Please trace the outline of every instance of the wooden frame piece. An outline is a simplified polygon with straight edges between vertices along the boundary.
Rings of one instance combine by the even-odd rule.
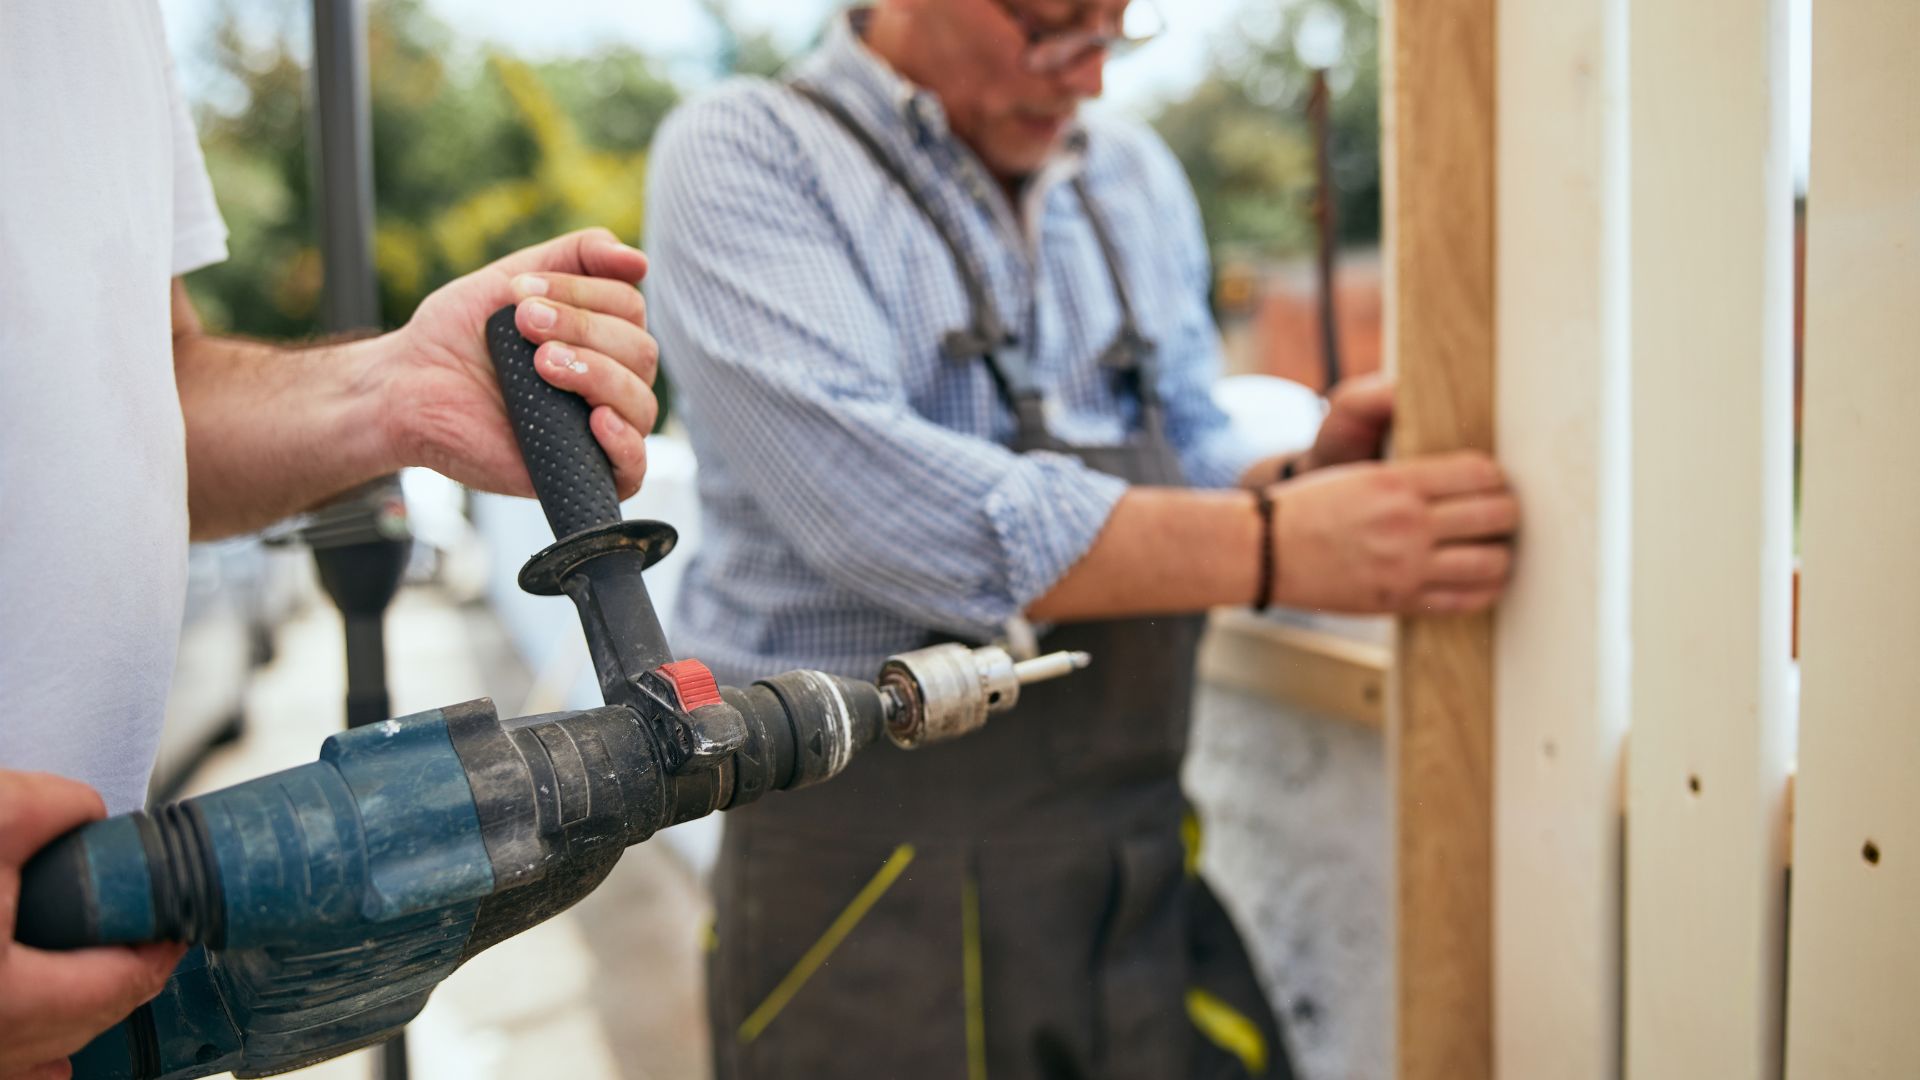
[[[1789,693],[1791,557],[1791,192],[1786,100],[1785,0],[1633,0],[1629,15],[1631,206],[1631,737],[1628,745],[1624,1069],[1633,1079],[1778,1076],[1780,1066],[1785,877],[1785,790],[1794,723]]]
[[[1205,681],[1267,698],[1272,702],[1378,729],[1384,725],[1386,687],[1392,652],[1388,646],[1360,641],[1324,631],[1285,625],[1243,610],[1221,609],[1213,612],[1199,655],[1199,675]]]
[[[1814,4],[1812,152],[1808,183],[1805,396],[1801,537],[1804,570],[1801,723],[1795,816],[1786,1063],[1792,1080],[1920,1076],[1920,786],[1914,782],[1920,747],[1920,503],[1914,496],[1914,474],[1920,467],[1920,426],[1911,414],[1920,394],[1920,83],[1912,54],[1920,35],[1920,7],[1911,0],[1848,0]]]
[[[1494,434],[1494,0],[1394,0],[1386,8],[1384,212],[1387,254],[1386,351],[1399,376],[1395,435],[1397,453],[1410,456],[1463,448],[1492,449]],[[1388,753],[1395,822],[1397,1068],[1407,1080],[1469,1080],[1490,1075],[1492,1066],[1492,619],[1482,616],[1402,619],[1389,710]]]
[[[1497,437],[1502,463],[1521,501],[1525,519],[1515,578],[1499,609],[1494,641],[1494,912],[1495,1072],[1502,1077],[1613,1080],[1620,1075],[1622,782],[1627,724],[1627,377],[1626,0],[1502,0],[1498,14]]]

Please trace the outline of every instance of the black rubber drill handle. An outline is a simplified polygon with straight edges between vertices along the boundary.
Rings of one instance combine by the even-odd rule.
[[[535,369],[535,346],[517,331],[514,306],[510,305],[497,311],[487,322],[488,346],[505,402],[506,411],[540,503],[558,540],[587,529],[621,520],[612,466],[588,426],[590,407],[582,397],[549,384]]]
[[[18,943],[40,949],[73,949],[106,943],[100,933],[98,899],[94,896],[87,864],[87,850],[82,831],[77,829],[54,840],[28,860],[21,871],[21,885],[14,936]]]

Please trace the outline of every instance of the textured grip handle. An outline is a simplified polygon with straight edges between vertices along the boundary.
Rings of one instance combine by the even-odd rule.
[[[589,528],[621,520],[612,467],[588,426],[590,409],[583,398],[547,383],[534,368],[535,346],[516,330],[514,306],[510,305],[497,311],[487,322],[488,345],[512,427],[536,493],[557,539],[563,539]]]
[[[23,868],[14,939],[22,944],[41,949],[74,949],[106,943],[100,934],[98,900],[92,892],[84,835],[78,829],[54,841],[29,860]]]

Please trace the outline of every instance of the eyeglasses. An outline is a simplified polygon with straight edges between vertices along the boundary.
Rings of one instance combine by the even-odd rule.
[[[1027,46],[1022,63],[1033,74],[1053,74],[1072,67],[1097,51],[1106,50],[1110,56],[1122,56],[1157,36],[1164,28],[1164,19],[1153,0],[1130,0],[1117,16],[1102,21],[1106,24],[1096,29],[1040,26],[1028,15],[1010,6],[1006,0],[995,0],[996,4],[1026,34]]]

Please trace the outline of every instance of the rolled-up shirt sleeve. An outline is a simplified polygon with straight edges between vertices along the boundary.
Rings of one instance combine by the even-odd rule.
[[[649,188],[650,311],[667,375],[677,389],[704,468],[714,456],[764,520],[813,572],[878,607],[929,627],[986,637],[1044,593],[1089,549],[1126,486],[1064,454],[1016,454],[997,443],[943,427],[914,411],[902,381],[898,337],[853,254],[849,239],[816,194],[819,180],[789,130],[750,97],[722,96],[676,114],[655,142]]]

